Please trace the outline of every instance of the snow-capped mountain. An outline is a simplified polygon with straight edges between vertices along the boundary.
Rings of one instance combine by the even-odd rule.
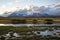
[[[54,7],[49,6],[51,7],[47,6],[49,7],[42,6],[40,7],[34,7],[29,10],[25,9],[17,11],[10,13],[9,13],[5,14],[7,13],[3,14],[3,17],[60,17],[60,6],[56,5],[54,5]]]

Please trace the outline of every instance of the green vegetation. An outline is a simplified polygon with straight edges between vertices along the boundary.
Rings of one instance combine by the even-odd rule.
[[[7,26],[0,26],[0,34],[5,34],[9,32],[11,30],[15,31],[21,34],[26,34],[26,32],[31,32],[33,30],[40,30],[38,26],[37,28],[35,27],[36,28],[30,27],[19,27]]]
[[[11,30],[15,31],[23,35],[26,35],[27,32],[31,32],[33,29],[34,28],[30,27],[19,27],[7,26],[0,26],[0,35],[6,34]],[[36,39],[32,38],[26,36],[22,38],[25,40],[34,40]],[[35,28],[34,30],[37,30],[39,28]],[[18,40],[20,39],[16,39],[14,40]],[[10,39],[9,38],[9,40],[10,40]]]

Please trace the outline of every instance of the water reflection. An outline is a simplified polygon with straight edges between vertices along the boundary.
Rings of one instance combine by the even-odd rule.
[[[60,26],[60,24],[0,24],[0,26]]]

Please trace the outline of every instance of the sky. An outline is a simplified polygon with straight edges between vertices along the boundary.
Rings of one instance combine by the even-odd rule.
[[[7,11],[14,11],[18,9],[22,9],[26,7],[27,5],[27,9],[30,5],[33,6],[40,6],[38,7],[43,6],[45,6],[55,4],[60,3],[60,0],[0,0],[0,14],[2,14]]]

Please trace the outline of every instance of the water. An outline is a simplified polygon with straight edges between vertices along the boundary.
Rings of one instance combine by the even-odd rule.
[[[0,26],[60,26],[60,24],[0,24]]]

